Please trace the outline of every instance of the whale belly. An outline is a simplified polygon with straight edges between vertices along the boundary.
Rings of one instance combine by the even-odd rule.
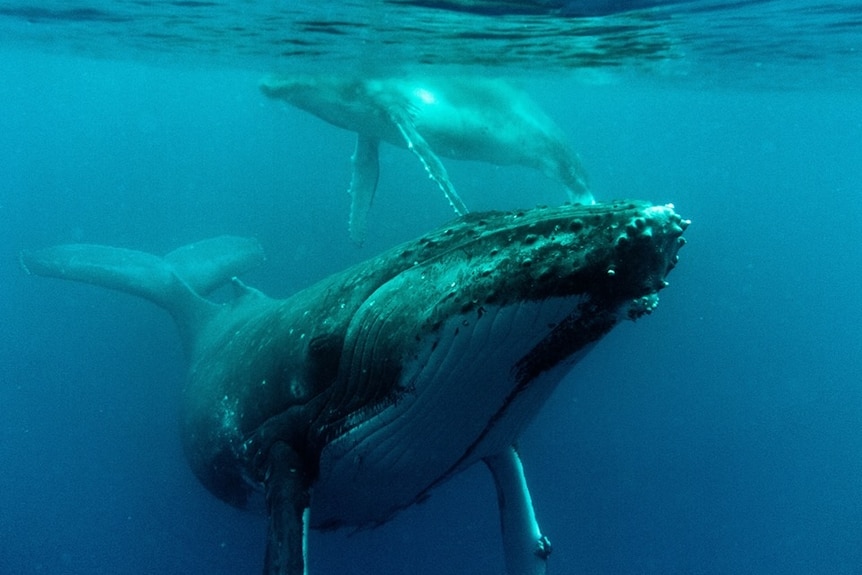
[[[425,498],[431,489],[486,456],[498,453],[513,443],[565,373],[590,348],[590,344],[525,384],[514,366],[546,337],[562,318],[570,317],[581,299],[569,297],[485,309],[449,318],[436,333],[423,339],[419,355],[402,371],[402,387],[408,390],[398,400],[364,421],[357,422],[327,445],[321,454],[319,478],[314,488],[311,510],[312,525],[321,527],[377,525],[391,518],[397,511]]]

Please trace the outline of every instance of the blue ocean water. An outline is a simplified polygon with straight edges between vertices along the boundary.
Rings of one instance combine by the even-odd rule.
[[[639,47],[653,47],[644,58],[615,31],[595,33],[614,48],[588,70],[559,59],[526,73],[521,60],[508,68],[489,56],[477,72],[513,75],[564,129],[588,169],[597,198],[633,197],[672,203],[693,222],[678,265],[654,315],[618,327],[570,374],[520,443],[540,523],[554,545],[551,573],[862,573],[862,258],[858,245],[862,232],[862,78],[852,72],[862,50],[862,14],[851,3],[743,2],[696,10],[666,6],[625,19],[650,23]],[[313,67],[316,55],[244,50],[255,40],[237,31],[217,53],[212,21],[244,20],[214,1],[205,19],[176,21],[174,40],[153,48],[128,20],[93,16],[100,12],[28,12],[0,2],[6,41],[0,40],[0,455],[0,573],[260,573],[263,559],[265,518],[223,505],[196,482],[183,457],[178,434],[178,395],[185,368],[179,338],[168,315],[141,299],[86,286],[26,276],[18,267],[19,250],[69,242],[103,243],[160,253],[199,239],[226,233],[256,236],[267,250],[267,263],[243,278],[270,295],[283,296],[451,219],[451,210],[408,152],[382,147],[380,184],[369,219],[370,237],[361,250],[348,242],[346,226],[353,135],[262,97],[255,84],[271,68]],[[451,480],[424,503],[374,531],[311,533],[310,573],[498,574],[503,570],[495,497],[488,473],[479,467]],[[528,170],[446,160],[452,179],[472,210],[505,209],[563,202],[559,186]],[[357,36],[373,45],[357,58],[380,59],[375,35],[358,31],[318,57],[338,69]],[[478,27],[536,25],[536,14],[525,20],[458,12]],[[544,29],[621,22],[621,15],[559,20],[551,13]],[[477,54],[495,54],[498,47],[473,34]],[[550,43],[555,49],[582,64],[586,52]],[[331,3],[340,16],[362,14],[354,5]],[[315,40],[325,34],[305,15],[304,28]],[[398,54],[416,49],[399,30]],[[448,55],[424,42],[424,57]],[[320,19],[332,32],[347,19]],[[405,2],[397,13],[408,20],[414,8]],[[502,34],[491,40],[504,47],[515,38]],[[540,41],[520,52],[537,58]],[[708,20],[725,22],[699,35]]]

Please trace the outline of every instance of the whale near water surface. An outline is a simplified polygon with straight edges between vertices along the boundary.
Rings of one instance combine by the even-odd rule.
[[[478,77],[412,75],[377,77],[312,74],[267,75],[260,83],[261,90],[268,97],[285,101],[333,125],[357,133],[356,149],[352,157],[353,173],[350,186],[351,204],[349,231],[354,243],[362,243],[366,234],[367,216],[379,179],[379,143],[384,142],[410,150],[421,162],[429,176],[439,187],[457,214],[462,215],[469,211],[451,181],[439,156],[462,160],[482,161],[501,166],[518,165],[536,169],[563,185],[571,203],[592,204],[594,200],[579,158],[568,145],[563,132],[524,91],[501,79]]]
[[[382,524],[463,470],[481,461],[491,472],[497,492],[508,575],[543,575],[551,546],[538,526],[515,441],[572,366],[621,320],[636,319],[653,310],[682,244],[687,223],[669,206],[654,206],[640,201],[469,214],[430,233],[324,279],[286,299],[271,299],[235,278],[265,259],[255,239],[223,236],[188,245],[161,257],[128,249],[86,244],[62,245],[20,254],[21,265],[31,274],[85,282],[145,297],[167,310],[178,324],[190,364],[182,393],[182,441],[189,464],[204,486],[225,502],[242,507],[262,493],[268,516],[266,574],[303,575],[312,571],[305,563],[308,528],[366,527]],[[232,283],[233,299],[221,304],[206,298],[214,289]]]

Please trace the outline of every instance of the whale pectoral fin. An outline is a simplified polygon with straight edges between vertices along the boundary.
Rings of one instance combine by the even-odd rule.
[[[307,536],[308,528],[308,513],[310,502],[310,484],[304,463],[298,453],[283,442],[275,442],[268,451],[268,466],[265,479],[266,501],[269,519],[264,575],[306,575]]]
[[[508,575],[545,575],[547,559],[551,551],[550,542],[540,532],[520,459],[513,446],[501,453],[484,459],[493,476],[498,498],[500,513],[506,568]]]
[[[390,111],[390,117],[404,138],[407,148],[417,156],[425,168],[431,179],[436,182],[455,211],[459,215],[463,215],[469,212],[466,206],[449,179],[447,171],[438,157],[415,127],[409,111],[400,112],[396,111]]]
[[[573,204],[586,205],[593,205],[596,203],[593,194],[587,190],[577,190],[567,187],[566,190],[569,202]]]
[[[350,187],[351,207],[349,222],[349,231],[351,239],[354,243],[361,245],[364,241],[367,228],[367,215],[371,205],[378,182],[379,174],[379,140],[358,133],[356,148],[352,157],[353,167],[353,173]]]
[[[595,204],[595,200],[588,183],[586,172],[576,154],[566,150],[553,169],[546,173],[551,177],[555,177],[565,185],[570,202],[574,204],[591,205]]]

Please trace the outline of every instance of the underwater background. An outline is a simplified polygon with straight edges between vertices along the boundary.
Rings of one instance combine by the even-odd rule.
[[[712,5],[711,17],[738,25],[702,35],[703,10],[641,11],[640,21],[668,20],[671,43],[645,57],[620,58],[629,42],[614,48],[614,58],[588,66],[543,61],[529,50],[511,64],[454,62],[472,73],[512,77],[563,129],[588,170],[596,199],[633,198],[673,204],[692,223],[679,264],[653,315],[613,330],[568,376],[519,443],[540,524],[554,546],[548,573],[759,574],[862,574],[862,73],[862,11],[852,3],[744,2]],[[217,54],[218,36],[201,28],[201,44],[169,43],[147,52],[126,21],[92,17],[95,12],[24,11],[16,2],[0,6],[0,250],[0,574],[172,573],[257,574],[263,566],[265,518],[228,507],[199,486],[183,458],[178,431],[179,392],[186,365],[171,317],[144,300],[93,287],[26,276],[18,266],[18,252],[60,243],[100,243],[160,254],[194,241],[222,234],[255,236],[268,252],[266,264],[242,278],[269,295],[282,297],[452,219],[451,209],[408,151],[382,146],[381,176],[363,248],[349,243],[347,224],[353,134],[262,96],[256,87],[261,76],[279,67],[342,69],[351,43],[332,33],[332,55],[245,53],[234,35]],[[310,533],[308,570],[313,574],[500,574],[503,566],[495,493],[487,470],[478,466],[446,483],[427,500],[373,531]],[[566,199],[561,186],[528,169],[444,160],[453,182],[472,211],[558,204]],[[436,7],[417,13],[485,22],[583,21],[574,6],[512,17],[465,2],[458,12]],[[587,22],[598,27],[612,3],[599,3]],[[216,1],[209,8],[223,19],[241,18]],[[408,20],[414,6],[393,2]],[[401,57],[410,53],[407,37],[399,37]],[[371,48],[361,58],[385,57]]]

